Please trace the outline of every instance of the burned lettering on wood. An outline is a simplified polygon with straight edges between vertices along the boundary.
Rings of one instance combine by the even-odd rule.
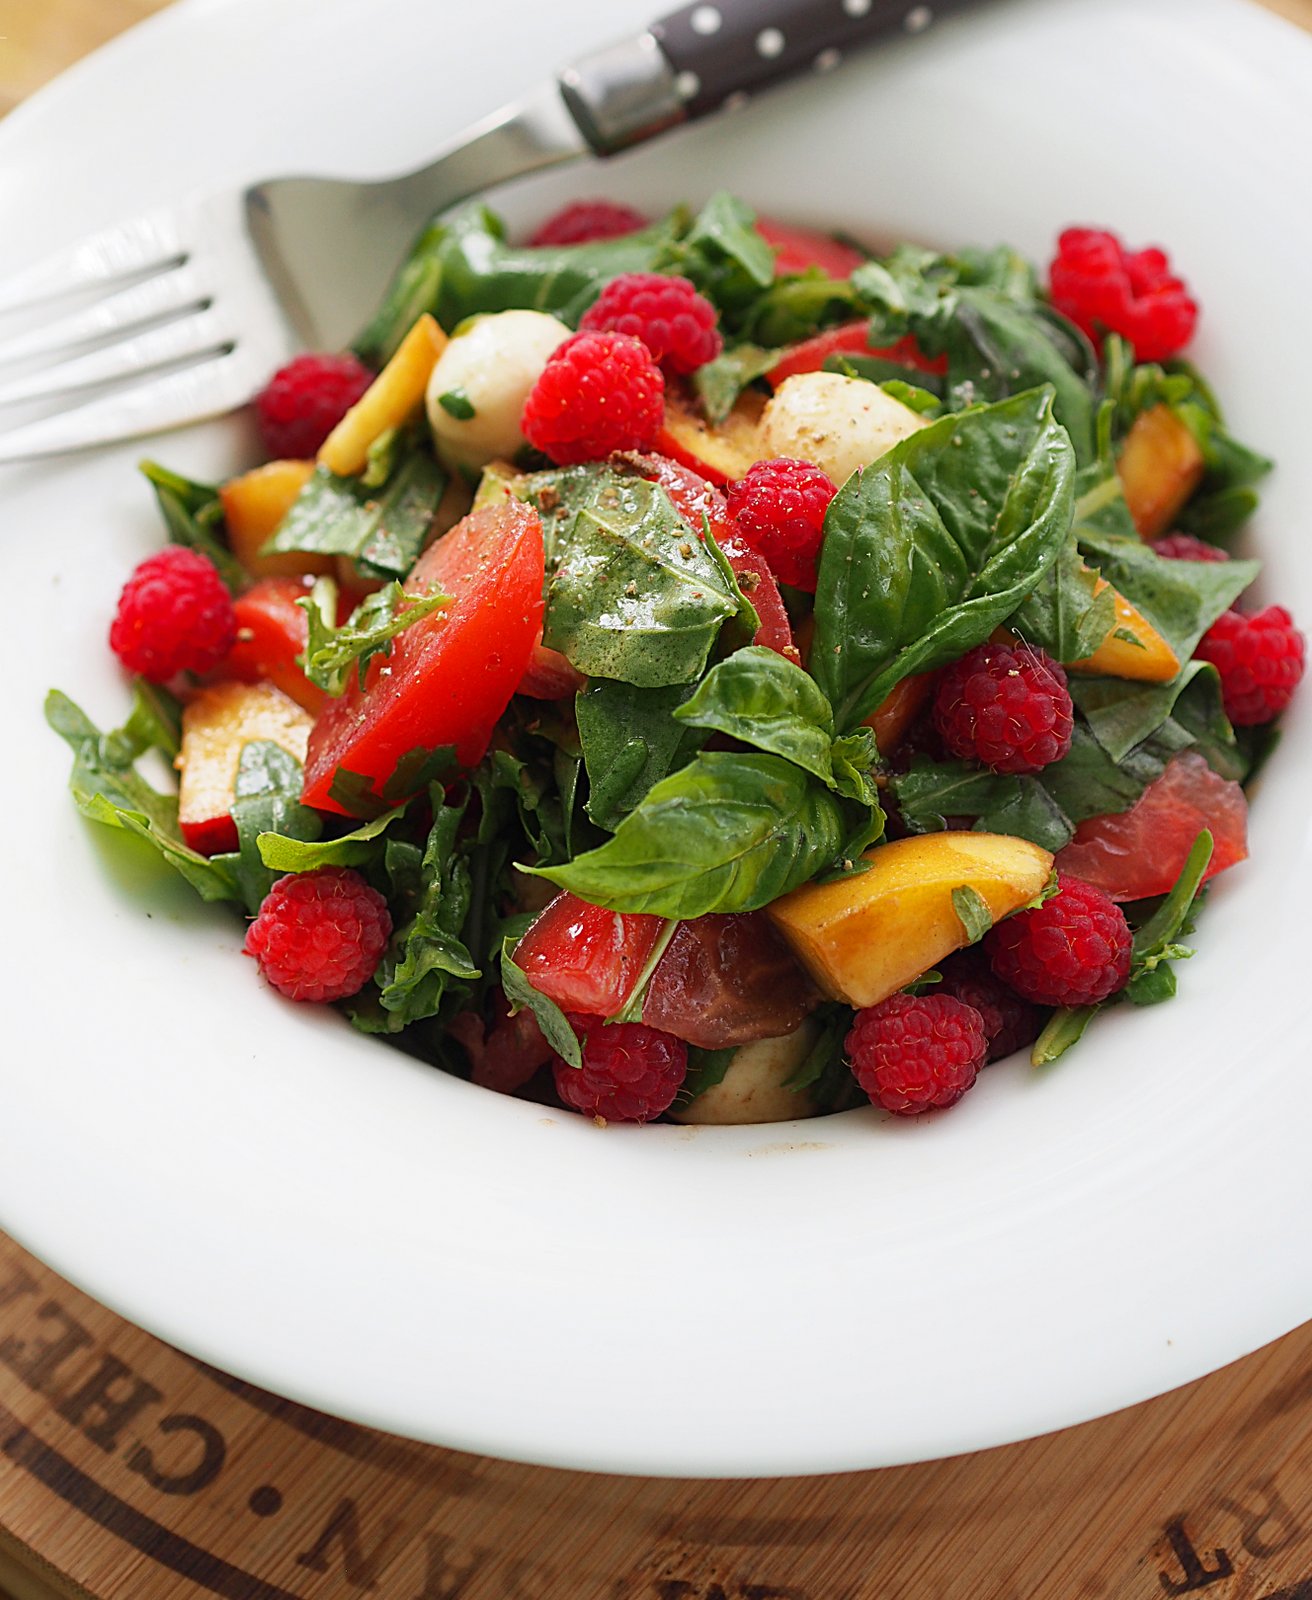
[[[331,1552],[336,1548],[339,1552],[343,1577],[350,1586],[369,1593],[378,1587],[378,1576],[403,1528],[399,1518],[386,1518],[371,1549],[365,1548],[358,1505],[349,1495],[338,1502],[311,1548],[295,1556],[296,1565],[317,1573],[326,1574],[332,1569]]]
[[[1226,1551],[1219,1547],[1210,1554],[1214,1565],[1209,1566],[1194,1546],[1185,1528],[1183,1519],[1177,1519],[1166,1525],[1165,1535],[1179,1563],[1183,1576],[1180,1580],[1165,1572],[1158,1572],[1160,1586],[1166,1594],[1172,1596],[1181,1595],[1203,1589],[1233,1575],[1233,1565]]]

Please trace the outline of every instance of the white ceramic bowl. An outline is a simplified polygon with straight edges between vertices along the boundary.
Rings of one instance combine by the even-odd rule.
[[[355,1034],[334,1016],[282,1004],[256,981],[230,916],[201,906],[127,840],[81,822],[64,792],[68,755],[40,721],[44,689],[57,683],[110,725],[126,702],[103,637],[118,585],[160,536],[130,448],[0,476],[6,580],[4,818],[6,1037],[0,1068],[0,1222],[74,1281],[179,1346],[287,1395],[412,1436],[508,1457],[609,1470],[745,1475],[859,1468],[987,1446],[1089,1417],[1183,1383],[1281,1334],[1312,1314],[1307,1143],[1312,1091],[1304,997],[1312,860],[1305,796],[1312,778],[1312,695],[1298,704],[1252,813],[1253,860],[1218,885],[1174,1005],[1108,1016],[1055,1071],[1000,1065],[951,1115],[895,1124],[868,1112],[768,1129],[608,1129],[481,1092]],[[1000,0],[991,7],[602,171],[577,173],[516,195],[512,216],[536,217],[566,194],[612,193],[653,208],[724,185],[781,215],[881,235],[1012,243],[1041,258],[1066,221],[1109,223],[1132,241],[1166,240],[1206,308],[1196,354],[1228,403],[1236,430],[1281,458],[1253,536],[1272,563],[1265,591],[1312,620],[1312,462],[1304,438],[1312,220],[1301,200],[1312,124],[1312,47],[1289,27],[1229,0]],[[0,127],[0,268],[185,189],[296,169],[372,173],[416,164],[440,138],[582,49],[646,20],[641,0],[494,1],[435,10],[430,0],[188,0],[66,76]],[[247,422],[239,419],[151,443],[148,450],[197,475],[220,475],[254,453]]]

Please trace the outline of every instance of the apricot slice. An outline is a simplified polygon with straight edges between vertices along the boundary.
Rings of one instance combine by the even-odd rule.
[[[285,518],[314,469],[313,461],[285,459],[269,462],[224,483],[219,490],[230,547],[240,563],[253,578],[296,577],[309,573],[317,575],[333,571],[332,556],[295,552],[260,554],[261,548]]]
[[[432,315],[424,313],[416,320],[389,361],[357,403],[339,421],[320,448],[317,460],[335,474],[345,476],[359,474],[365,467],[369,447],[388,429],[402,425],[423,402],[430,375],[449,339]]]
[[[947,831],[880,844],[866,853],[867,871],[827,883],[806,885],[768,906],[767,913],[821,988],[832,997],[859,1008],[875,1005],[903,988],[969,940],[953,899],[954,889],[974,890],[995,922],[1028,904],[1043,890],[1052,867],[1053,855],[1026,840],[984,832]]]

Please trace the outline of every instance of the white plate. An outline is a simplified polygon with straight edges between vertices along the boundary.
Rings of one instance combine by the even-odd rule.
[[[79,820],[65,792],[68,756],[39,716],[45,687],[57,683],[109,726],[127,702],[103,637],[122,576],[161,536],[131,448],[1,476],[5,572],[5,1041],[0,1069],[0,1223],[97,1297],[181,1347],[281,1393],[400,1433],[501,1456],[603,1470],[741,1475],[872,1467],[992,1445],[1088,1418],[1188,1381],[1312,1316],[1307,1142],[1312,1095],[1305,1003],[1311,873],[1312,695],[1303,695],[1252,815],[1253,860],[1217,886],[1176,1004],[1107,1017],[1056,1071],[997,1066],[950,1116],[893,1124],[869,1112],[767,1129],[609,1129],[483,1093],[355,1034],[334,1016],[282,1004],[257,982],[229,915],[202,907],[130,842]],[[1312,47],[1290,27],[1226,0],[1007,0],[631,160],[626,170],[573,174],[517,208],[534,216],[565,193],[611,192],[653,207],[724,184],[784,216],[943,241],[1008,239],[1041,258],[1065,221],[1111,223],[1133,241],[1166,239],[1206,307],[1196,353],[1229,404],[1236,431],[1282,458],[1254,534],[1271,559],[1267,591],[1312,621],[1312,462],[1305,441],[1312,219],[1301,201],[1312,134]],[[497,0],[435,9],[430,0],[189,0],[76,69],[0,127],[0,271],[90,227],[187,189],[285,170],[387,171],[418,162],[441,137],[575,53],[646,18],[642,0]],[[246,423],[233,421],[151,444],[179,469],[218,475],[253,451]]]

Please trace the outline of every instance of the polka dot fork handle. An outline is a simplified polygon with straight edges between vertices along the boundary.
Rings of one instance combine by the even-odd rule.
[[[963,9],[970,0],[937,0],[932,6],[911,0],[714,0],[696,0],[652,25],[650,29],[674,74],[676,90],[689,118],[740,105],[751,94],[774,83],[836,68],[850,51],[882,38],[924,31],[942,12]]]

